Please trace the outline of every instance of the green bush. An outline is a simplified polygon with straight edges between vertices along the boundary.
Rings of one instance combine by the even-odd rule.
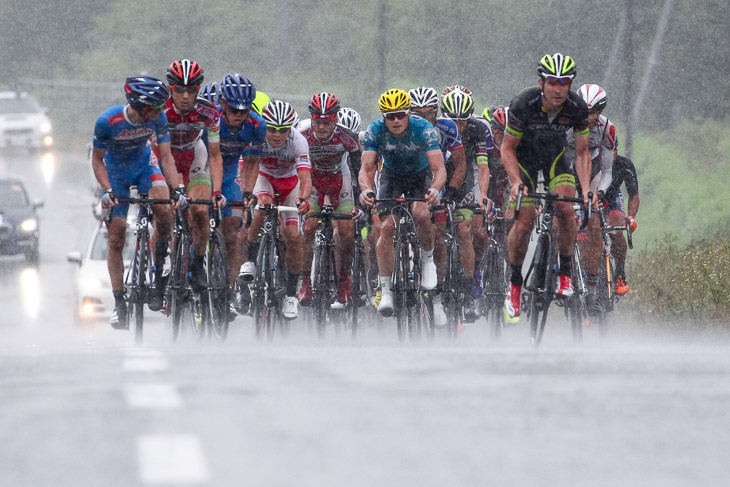
[[[730,245],[726,234],[719,232],[712,237],[692,241],[688,246],[679,245],[677,238],[668,235],[656,242],[653,248],[646,248],[632,256],[628,270],[632,290],[626,297],[628,307],[640,321],[687,323],[703,326],[730,325]]]

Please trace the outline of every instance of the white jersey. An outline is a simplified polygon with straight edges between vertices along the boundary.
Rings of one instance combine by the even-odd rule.
[[[288,178],[288,177],[297,176],[297,171],[302,170],[311,170],[311,164],[309,154],[309,148],[305,137],[296,130],[291,130],[287,139],[284,145],[278,148],[273,148],[269,146],[268,141],[264,143],[260,159],[259,173],[275,179]]]
[[[594,193],[599,190],[605,192],[611,184],[612,176],[612,169],[614,154],[618,143],[615,126],[607,117],[601,114],[598,118],[596,125],[589,130],[588,147],[591,159],[593,161],[591,173],[591,189]],[[571,130],[567,133],[568,141],[568,154],[574,158],[571,164],[574,164],[575,140]]]

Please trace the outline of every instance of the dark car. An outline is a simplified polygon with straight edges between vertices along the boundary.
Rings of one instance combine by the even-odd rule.
[[[0,179],[0,255],[11,255],[24,254],[28,262],[35,264],[39,262],[39,224],[36,211],[44,202],[31,202],[22,182],[17,179]]]

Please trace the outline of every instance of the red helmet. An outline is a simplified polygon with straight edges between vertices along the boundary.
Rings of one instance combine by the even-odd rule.
[[[203,84],[204,79],[203,70],[198,63],[187,59],[183,59],[178,61],[173,61],[168,68],[166,77],[169,85],[172,86],[199,86]]]
[[[309,103],[308,109],[314,118],[323,117],[337,119],[337,112],[339,111],[340,107],[339,101],[335,95],[326,92],[322,92],[312,96]]]

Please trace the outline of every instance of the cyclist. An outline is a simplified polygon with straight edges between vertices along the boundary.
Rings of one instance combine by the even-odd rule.
[[[452,202],[458,197],[458,189],[464,181],[466,173],[466,161],[462,141],[456,124],[448,118],[438,116],[439,95],[434,88],[421,86],[407,92],[411,100],[411,113],[425,119],[436,128],[442,153],[445,163],[447,182],[443,192],[442,200]],[[435,321],[438,325],[446,324],[446,316],[442,306],[441,286],[445,277],[446,265],[446,250],[445,245],[446,223],[446,213],[442,210],[436,210],[433,215],[435,233],[434,240],[434,257],[437,268],[438,284],[433,293],[433,302]],[[473,259],[473,247],[469,241],[472,257]]]
[[[571,197],[575,195],[575,178],[565,157],[566,133],[572,128],[575,139],[576,172],[583,188],[583,199],[588,203],[590,167],[590,156],[588,150],[588,109],[582,98],[569,90],[576,73],[575,63],[571,57],[557,53],[543,56],[538,65],[539,87],[524,90],[511,101],[509,115],[501,148],[502,161],[511,183],[510,202],[516,202],[519,191],[519,185],[524,184],[524,193],[535,191],[538,172],[542,170],[549,190],[562,196]],[[534,201],[526,198],[517,219],[509,233],[508,242],[509,259],[512,269],[508,296],[505,301],[505,308],[511,319],[520,315],[520,296],[523,280],[521,268],[527,249],[535,217]],[[558,225],[559,281],[556,293],[560,296],[570,296],[574,293],[570,276],[572,255],[577,229],[572,204],[559,201],[556,205]]]
[[[371,123],[365,134],[359,182],[361,190],[360,203],[369,206],[376,202],[373,192],[377,158],[380,154],[384,160],[377,196],[381,198],[399,197],[403,194],[412,197],[425,197],[425,203],[413,203],[413,216],[418,226],[418,234],[421,245],[421,259],[423,266],[421,286],[425,289],[434,289],[437,283],[436,269],[433,260],[433,230],[428,205],[437,203],[446,180],[443,158],[436,129],[426,119],[410,115],[411,102],[407,92],[399,89],[391,89],[380,95],[378,106],[384,117]],[[392,316],[394,303],[391,288],[391,279],[394,263],[393,239],[395,232],[395,221],[388,217],[393,204],[379,204],[380,219],[373,224],[379,226],[380,236],[377,243],[377,257],[381,294],[378,310],[384,316]]]
[[[310,124],[300,132],[307,140],[312,168],[311,174],[312,188],[309,204],[312,212],[319,212],[327,197],[334,208],[336,214],[351,214],[354,208],[351,174],[348,159],[359,165],[360,155],[360,147],[357,138],[349,131],[337,125],[340,106],[339,101],[333,93],[321,92],[312,96],[309,102]],[[352,294],[351,285],[351,268],[354,249],[354,222],[350,220],[334,220],[335,227],[337,274],[338,287],[337,294],[337,307],[343,307]],[[312,297],[312,286],[310,272],[313,256],[313,245],[317,224],[316,219],[308,219],[305,224],[304,230],[305,246],[305,256],[299,300],[301,304],[308,304]]]
[[[220,131],[220,147],[223,163],[223,175],[222,192],[226,200],[241,200],[244,194],[252,191],[257,178],[261,152],[266,138],[266,123],[251,107],[256,95],[256,88],[249,79],[238,73],[229,73],[224,76],[220,84],[220,101],[222,112]],[[239,230],[242,225],[242,210],[225,207],[222,211],[223,220],[222,227],[225,240],[229,265],[229,285],[233,285],[243,261],[242,248],[239,238]]]
[[[611,184],[606,191],[606,196],[609,211],[607,223],[612,226],[621,225],[628,221],[631,233],[637,229],[636,215],[640,206],[638,179],[634,163],[628,158],[616,155],[613,164],[613,176]],[[614,257],[616,266],[615,273],[615,293],[624,295],[629,289],[624,270],[627,247],[626,241],[622,232],[611,234],[612,241],[611,252]],[[624,182],[628,196],[627,209],[624,208],[624,200],[620,189]]]
[[[602,113],[607,104],[608,100],[606,92],[598,84],[583,84],[576,93],[581,97],[588,107],[588,125],[589,129],[588,148],[591,157],[590,190],[595,194],[604,195],[612,180],[612,166],[617,143],[615,126]],[[595,214],[587,226],[586,238],[582,256],[585,261],[586,277],[586,307],[589,313],[597,312],[595,296],[598,279],[598,270],[600,265],[602,240],[599,215]],[[570,148],[574,145],[573,138],[569,137],[568,142]],[[577,185],[579,192],[581,187]]]
[[[134,76],[126,79],[125,87],[127,106],[114,106],[104,111],[97,120],[94,131],[92,158],[92,168],[103,193],[102,200],[105,206],[111,206],[111,220],[107,223],[108,233],[108,267],[115,303],[110,323],[115,328],[124,329],[128,327],[123,278],[124,268],[122,253],[126,234],[128,204],[118,204],[118,198],[128,198],[130,185],[136,185],[140,193],[146,193],[152,198],[169,199],[168,183],[176,188],[178,181],[178,176],[170,149],[170,138],[167,121],[162,109],[169,96],[169,92],[163,82],[155,78],[144,76]],[[156,263],[164,262],[173,219],[169,205],[152,205],[156,239],[154,259]],[[149,138],[156,134],[163,174],[158,165],[158,159],[152,154]],[[162,264],[155,269],[155,287],[161,280]]]
[[[260,158],[259,171],[253,191],[261,205],[273,204],[275,195],[280,197],[280,204],[286,206],[297,206],[299,215],[305,215],[308,210],[308,201],[311,191],[311,163],[309,157],[309,148],[305,137],[291,127],[297,122],[296,113],[289,103],[279,100],[272,100],[263,108],[262,117],[267,125],[266,138]],[[288,319],[295,319],[298,315],[297,287],[300,274],[303,270],[303,242],[298,233],[298,215],[291,212],[281,212],[284,223],[281,236],[286,248],[285,262],[287,271],[286,296],[282,304],[282,315]],[[248,236],[248,252],[247,259],[242,268],[241,276],[246,283],[252,281],[256,272],[255,260],[258,254],[259,240],[259,232],[263,223],[263,212],[256,212]]]
[[[170,126],[171,148],[178,172],[182,175],[182,181],[189,196],[195,199],[212,199],[215,204],[225,204],[225,199],[222,194],[222,159],[220,151],[220,113],[214,104],[203,98],[198,98],[200,87],[204,80],[203,70],[198,63],[187,59],[173,61],[168,68],[166,77],[172,95],[165,105],[164,110]],[[204,257],[210,230],[207,207],[202,205],[191,205],[189,211],[190,225],[194,250],[191,277],[191,284],[198,290],[207,286],[204,265]],[[204,130],[207,138],[207,148],[203,138]]]
[[[460,133],[466,157],[466,173],[464,181],[459,188],[455,200],[459,203],[465,205],[475,204],[475,200],[484,207],[483,199],[487,197],[490,174],[489,165],[494,145],[490,127],[487,120],[473,116],[474,103],[469,90],[464,91],[457,86],[446,92],[441,101],[441,109],[444,116],[454,121]],[[474,215],[471,209],[460,209],[456,212],[461,265],[464,270],[462,288],[465,298],[464,321],[471,322],[478,317],[474,301],[474,281],[475,263],[481,259],[487,236],[483,228],[481,215]],[[479,241],[480,254],[476,256],[473,241]],[[474,232],[475,239],[471,239]]]

